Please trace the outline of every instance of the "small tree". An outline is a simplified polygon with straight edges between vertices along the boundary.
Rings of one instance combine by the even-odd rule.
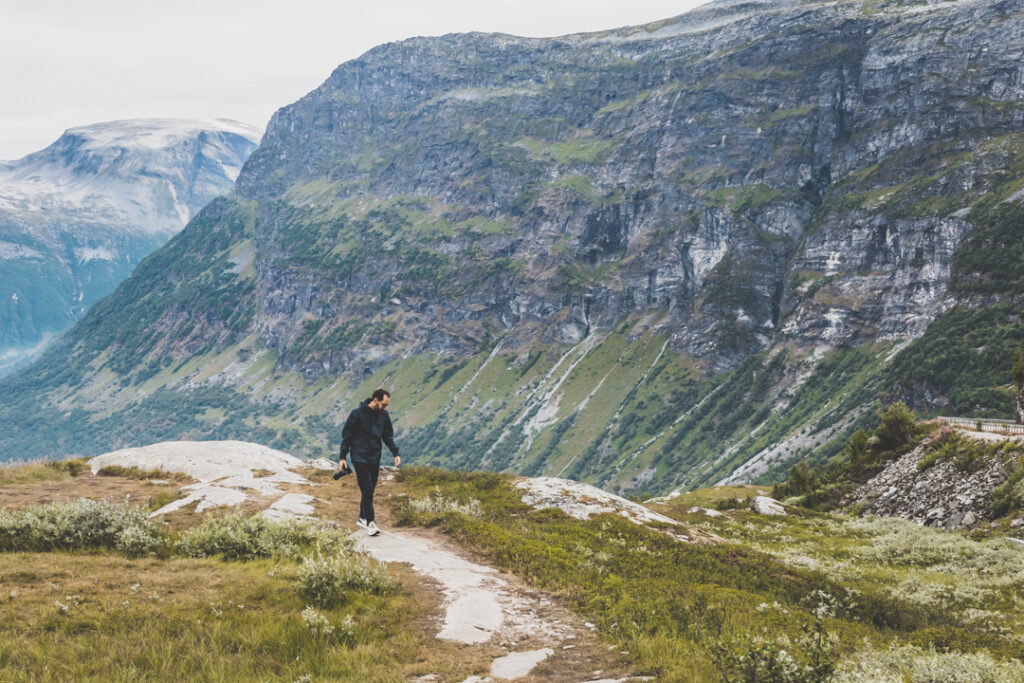
[[[878,439],[878,449],[887,455],[891,456],[902,454],[917,440],[918,430],[915,417],[905,403],[899,401],[890,405],[881,416],[881,423],[877,429],[875,435]]]
[[[1014,359],[1012,367],[1012,373],[1017,389],[1015,401],[1015,410],[1016,420],[1018,424],[1024,423],[1024,355],[1019,347],[1014,354]]]
[[[846,455],[851,465],[855,470],[864,466],[868,460],[868,434],[862,429],[857,429],[852,436],[851,440],[847,445],[845,449]]]

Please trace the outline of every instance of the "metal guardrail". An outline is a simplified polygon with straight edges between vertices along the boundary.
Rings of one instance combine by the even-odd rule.
[[[1024,425],[1008,420],[1003,420],[983,418],[968,418],[940,416],[937,420],[945,423],[978,431],[1005,434],[1024,435]]]

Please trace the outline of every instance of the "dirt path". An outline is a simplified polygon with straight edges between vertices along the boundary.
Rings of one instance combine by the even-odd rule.
[[[362,531],[356,532],[357,547],[379,561],[404,564],[436,586],[441,598],[441,614],[436,625],[438,638],[470,645],[497,645],[502,653],[492,661],[490,676],[503,680],[585,681],[615,675],[611,680],[624,680],[625,662],[621,653],[610,650],[595,637],[593,628],[566,609],[552,596],[524,585],[515,577],[469,560],[443,536],[423,529],[386,529],[378,537],[369,537]],[[489,679],[474,677],[468,681],[484,681]]]

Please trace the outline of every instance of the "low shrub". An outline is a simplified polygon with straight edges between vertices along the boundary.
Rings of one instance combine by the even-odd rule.
[[[831,680],[837,664],[836,638],[826,630],[825,619],[835,616],[838,605],[836,598],[819,589],[810,596],[815,602],[812,612],[813,622],[802,627],[802,634],[795,642],[783,634],[773,640],[760,635],[755,636],[740,648],[719,643],[711,646],[723,681],[730,683],[825,683]]]
[[[894,518],[864,518],[850,521],[849,528],[870,533],[875,536],[870,543],[852,550],[853,556],[883,565],[905,567],[927,567],[931,571],[954,576],[969,577],[977,586],[993,587],[999,585],[1009,586],[1018,583],[1024,583],[1024,549],[997,538],[979,541]]]
[[[311,606],[307,606],[301,614],[304,623],[314,636],[327,641],[353,642],[355,634],[355,624],[351,615],[347,615],[340,623],[334,624],[324,615]]]
[[[1024,681],[1024,665],[1019,661],[1000,662],[984,651],[971,653],[951,652],[939,652],[932,648],[925,648],[909,645],[898,647],[894,645],[887,650],[866,649],[842,664],[833,679],[834,683],[852,683],[866,681],[905,681],[909,683],[930,683],[934,681],[942,681],[946,683],[997,683],[1005,681]]]
[[[175,489],[169,489],[160,491],[154,495],[150,496],[146,499],[145,505],[148,510],[153,511],[157,510],[169,504],[186,496],[188,493]]]
[[[987,443],[965,437],[958,431],[944,426],[936,433],[924,441],[925,454],[917,463],[917,471],[922,471],[942,460],[951,460],[958,471],[968,473],[977,471],[1007,450],[1010,443],[1006,441]]]
[[[281,556],[298,559],[304,550],[318,545],[332,552],[340,552],[350,547],[351,543],[344,532],[312,520],[288,520],[275,522],[258,515],[245,519],[240,510],[220,518],[208,517],[197,527],[186,532],[177,543],[177,552],[190,557],[206,557],[219,556],[228,560],[247,560],[263,557]]]
[[[460,503],[455,499],[447,497],[441,492],[439,487],[435,487],[433,491],[423,498],[410,498],[405,501],[409,512],[430,517],[438,517],[450,513],[455,513],[475,517],[481,517],[480,501],[475,498],[470,498],[464,503]]]
[[[384,566],[358,554],[335,554],[326,556],[318,549],[316,556],[305,558],[299,572],[299,582],[295,590],[301,597],[321,607],[331,607],[343,602],[348,591],[358,591],[384,595],[391,591],[393,584]]]
[[[157,552],[168,544],[168,535],[148,521],[142,509],[111,502],[81,499],[71,502],[29,507],[22,510],[0,509],[0,551],[33,551],[110,549],[119,551],[130,556],[139,556]]]
[[[65,473],[73,477],[78,477],[83,473],[85,466],[85,459],[70,459],[59,461],[48,461],[46,464],[47,467],[61,473]]]
[[[115,465],[110,465],[100,469],[95,473],[99,476],[110,476],[141,480],[158,479],[176,481],[181,481],[192,480],[188,476],[178,472],[170,472],[157,469],[146,470],[133,466],[127,467]]]
[[[994,517],[998,518],[1024,507],[1024,462],[1017,462],[1006,481],[1001,485],[993,490],[990,501],[990,508]]]
[[[736,509],[748,509],[754,497],[750,496],[743,498],[735,497],[722,499],[714,502],[714,509],[722,511]]]

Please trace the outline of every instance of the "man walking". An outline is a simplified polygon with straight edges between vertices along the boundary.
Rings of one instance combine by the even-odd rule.
[[[335,475],[336,479],[343,475],[348,467],[345,456],[350,454],[361,495],[360,513],[357,525],[366,529],[371,537],[381,533],[375,522],[373,497],[378,478],[383,441],[393,455],[396,468],[400,465],[399,450],[393,439],[393,428],[387,409],[390,403],[390,393],[383,389],[376,389],[371,398],[361,403],[348,417],[343,428],[339,460],[339,470]]]

